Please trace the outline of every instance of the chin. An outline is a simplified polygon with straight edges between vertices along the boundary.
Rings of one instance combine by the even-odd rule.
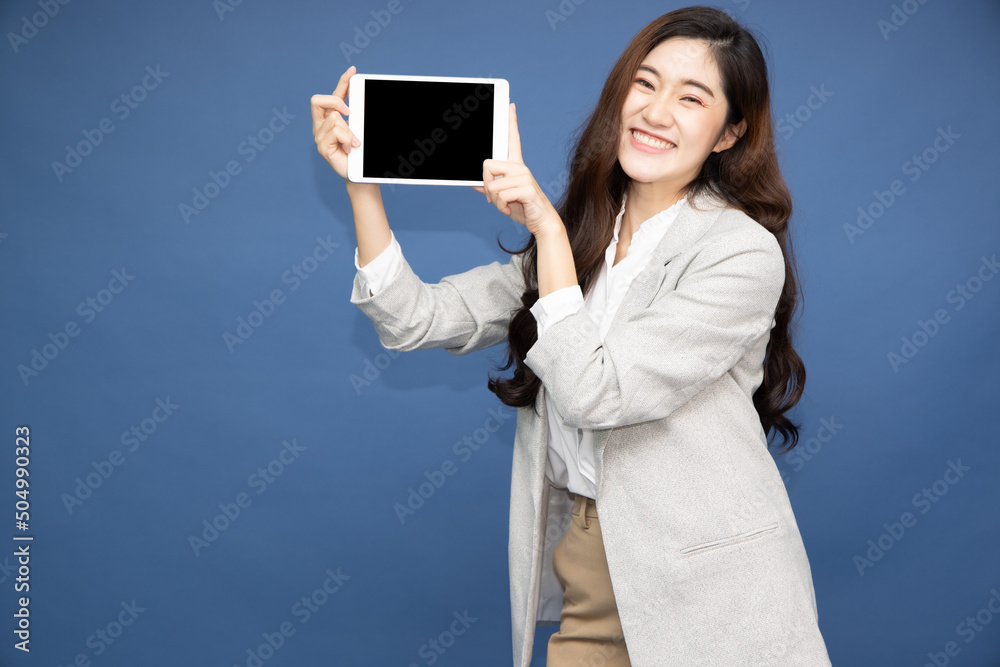
[[[635,164],[628,160],[623,161],[618,159],[623,171],[628,177],[634,181],[644,183],[650,183],[667,179],[670,175],[662,171]]]

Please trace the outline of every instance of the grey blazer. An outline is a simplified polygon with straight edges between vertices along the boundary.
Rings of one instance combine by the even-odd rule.
[[[657,247],[648,265],[633,281],[603,342],[585,309],[550,326],[529,351],[524,361],[544,383],[533,408],[518,408],[510,499],[509,557],[514,667],[529,667],[536,624],[559,621],[563,593],[552,569],[552,550],[568,528],[572,501],[546,479],[547,431],[544,396],[547,391],[568,425],[594,430],[597,501],[608,564],[631,664],[635,667],[674,666],[830,666],[820,627],[809,563],[785,488],[770,454],[751,396],[762,381],[764,355],[784,277],[783,253],[773,235],[748,216],[711,196],[687,202]],[[383,346],[397,351],[442,347],[457,356],[505,342],[510,315],[520,306],[524,287],[518,254],[506,264],[495,262],[425,285],[406,262],[385,289],[370,297],[355,278],[351,300],[371,319]]]

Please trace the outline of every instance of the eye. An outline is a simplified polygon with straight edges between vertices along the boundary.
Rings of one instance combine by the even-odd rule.
[[[696,103],[701,106],[704,106],[701,101],[696,98],[690,96],[686,96],[681,99],[686,100],[690,100]]]
[[[652,90],[653,88],[652,84],[648,81],[642,78],[638,78],[634,80],[634,83],[638,83]]]

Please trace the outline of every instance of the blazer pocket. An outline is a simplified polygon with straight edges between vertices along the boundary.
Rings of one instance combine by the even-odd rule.
[[[679,553],[686,556],[698,554],[753,540],[762,538],[775,532],[779,525],[776,521],[775,523],[732,536],[683,548]]]

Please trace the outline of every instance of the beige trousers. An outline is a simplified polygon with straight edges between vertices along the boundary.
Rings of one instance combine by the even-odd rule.
[[[564,603],[560,618],[560,630],[551,636],[547,646],[547,667],[631,667],[625,643],[607,563],[595,500],[563,490],[574,500],[570,527],[553,552],[553,569],[564,591]]]

